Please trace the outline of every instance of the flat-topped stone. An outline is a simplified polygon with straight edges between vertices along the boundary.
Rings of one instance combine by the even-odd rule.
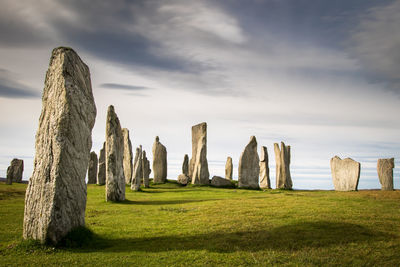
[[[334,187],[336,191],[356,191],[358,188],[359,179],[360,175],[360,170],[361,166],[359,162],[357,162],[350,158],[342,159],[335,155],[330,161],[332,175]]]
[[[377,165],[377,169],[379,180],[381,184],[381,189],[384,190],[394,190],[393,181],[393,174],[394,162],[394,158],[389,158],[391,159],[378,159]]]
[[[231,180],[223,178],[219,176],[213,176],[211,180],[211,185],[215,187],[232,188],[236,187],[235,186],[232,182]]]

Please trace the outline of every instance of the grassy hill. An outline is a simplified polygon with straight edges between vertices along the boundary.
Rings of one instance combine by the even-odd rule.
[[[82,230],[70,237],[67,247],[53,248],[39,245],[34,242],[21,241],[25,185],[16,183],[11,186],[0,183],[0,265],[90,265],[103,266],[120,265],[157,266],[175,265],[184,266],[208,266],[219,265],[230,266],[265,265],[324,266],[329,265],[400,266],[400,191],[387,192],[377,191],[344,192],[324,191],[285,191],[277,190],[261,191],[188,186],[182,187],[174,183],[153,186],[140,192],[133,192],[127,187],[126,201],[122,203],[105,203],[105,186],[89,185],[86,215],[86,224],[91,232]]]

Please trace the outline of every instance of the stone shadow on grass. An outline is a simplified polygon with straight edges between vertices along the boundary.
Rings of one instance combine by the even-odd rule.
[[[206,250],[212,252],[226,253],[238,251],[249,251],[254,252],[262,250],[295,251],[305,248],[315,248],[349,244],[350,243],[364,243],[390,239],[396,237],[383,232],[372,230],[358,224],[323,221],[315,222],[300,222],[293,224],[262,230],[253,231],[221,232],[211,232],[202,234],[181,236],[177,235],[170,236],[148,237],[134,238],[136,237],[130,237],[119,239],[105,239],[97,236],[96,246],[88,247],[78,251],[85,252],[95,251],[112,252],[126,252],[135,251],[158,252],[174,250],[176,251],[199,250]]]
[[[113,202],[119,204],[138,205],[156,205],[158,206],[163,205],[167,205],[182,204],[200,202],[213,201],[222,200],[220,199],[207,199],[189,200],[185,199],[165,200],[153,200],[139,201],[135,201],[126,199],[126,200],[119,202]]]

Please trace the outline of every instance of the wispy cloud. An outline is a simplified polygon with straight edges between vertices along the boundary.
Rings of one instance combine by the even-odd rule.
[[[117,89],[133,91],[140,91],[147,90],[151,89],[151,88],[143,86],[128,85],[124,84],[112,83],[102,83],[104,84],[100,84],[101,89],[102,88],[111,89]]]
[[[14,79],[13,75],[9,71],[2,69],[0,69],[0,97],[11,98],[36,98],[41,96],[36,92],[35,92],[30,88],[22,84],[18,81]]]

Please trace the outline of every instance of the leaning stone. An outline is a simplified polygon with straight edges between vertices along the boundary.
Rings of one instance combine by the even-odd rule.
[[[96,184],[97,177],[98,161],[97,155],[93,150],[90,154],[90,157],[88,171],[88,184]]]
[[[361,167],[360,163],[355,161],[351,158],[341,159],[337,156],[334,156],[330,161],[332,175],[334,187],[336,191],[356,191],[358,187],[359,180],[360,174],[360,167]]]
[[[153,182],[156,183],[165,183],[167,178],[167,154],[166,147],[159,142],[159,138],[160,137],[156,136],[155,141],[153,145],[152,151],[153,155],[153,174],[154,178]]]
[[[393,181],[393,180],[393,179],[394,158],[393,158],[388,159],[378,159],[377,166],[378,176],[382,187],[380,188],[383,190],[394,190]]]
[[[24,165],[23,160],[14,158],[11,162],[9,167],[7,169],[7,184],[12,184],[10,183],[15,182],[20,183],[22,180]]]
[[[279,189],[292,189],[293,184],[292,181],[290,171],[290,159],[291,155],[290,151],[291,147],[290,146],[286,146],[282,141],[281,144],[281,149],[279,149],[279,145],[276,143],[274,143],[275,158],[276,164],[276,188]]]
[[[133,165],[132,161],[133,159],[131,142],[129,134],[129,130],[123,127],[122,131],[124,143],[124,150],[123,163],[125,182],[126,184],[130,184],[132,175]]]
[[[211,185],[215,187],[232,188],[234,188],[235,187],[231,180],[223,178],[219,176],[213,176],[211,180]]]
[[[189,177],[191,177],[192,184],[209,184],[209,174],[207,158],[207,125],[205,122],[194,126],[192,126],[192,157],[189,163]]]
[[[144,150],[142,153],[142,160],[143,178],[143,183],[145,188],[149,188],[149,179],[151,171],[150,167],[150,163],[146,156],[146,152]]]
[[[125,200],[125,180],[123,168],[123,160],[124,148],[122,131],[118,117],[114,110],[114,108],[112,105],[108,107],[106,126],[106,158],[105,156],[106,164],[106,201],[121,201]]]
[[[92,129],[94,125],[96,116],[96,109],[92,91],[89,69],[71,48],[60,47],[53,50],[45,81],[45,85],[42,100],[42,110],[39,121],[39,127],[36,134],[34,168],[33,173],[26,191],[23,230],[23,238],[28,239],[35,239],[43,243],[57,244],[65,235],[73,229],[85,225],[86,191],[85,175],[87,171],[92,143]]]
[[[189,176],[189,159],[187,154],[184,155],[184,160],[182,166],[182,174],[186,174],[184,175]]]
[[[257,142],[255,136],[251,136],[250,140],[242,153],[240,157],[238,171],[238,184],[239,188],[246,188],[259,189],[259,175],[260,171],[259,162],[259,157],[257,151]]]
[[[105,143],[104,141],[102,149],[100,150],[98,164],[97,183],[99,185],[105,185],[106,176],[106,172],[105,153]]]
[[[269,175],[269,171],[268,156],[267,147],[263,146],[261,148],[260,168],[260,188],[267,189],[271,189],[270,179]]]
[[[227,159],[225,167],[225,178],[231,180],[232,180],[233,168],[232,159],[231,157],[227,157]]]
[[[182,185],[186,185],[190,183],[190,177],[185,174],[180,174],[177,179],[177,182]]]
[[[142,157],[143,153],[142,150],[142,146],[141,146],[136,149],[135,161],[134,166],[132,179],[131,184],[131,190],[138,191],[140,190],[140,186],[142,181],[143,175],[143,170]]]

